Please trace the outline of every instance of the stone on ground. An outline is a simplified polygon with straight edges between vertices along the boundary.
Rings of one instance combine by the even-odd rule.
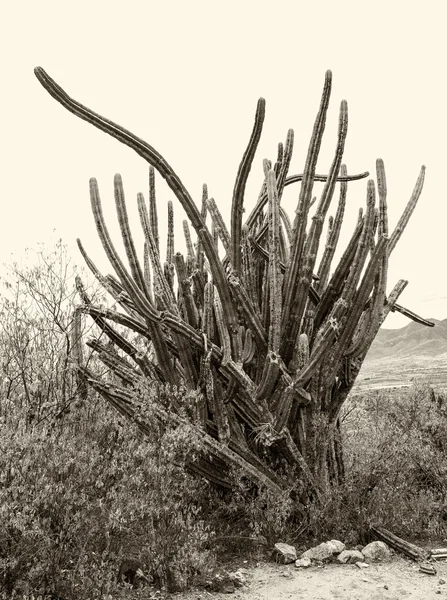
[[[323,561],[331,558],[334,552],[334,546],[327,542],[323,542],[317,546],[309,549],[302,553],[300,558],[308,558],[312,560],[319,561]]]
[[[274,547],[274,551],[275,557],[277,562],[281,562],[283,564],[288,564],[297,561],[297,556],[295,547],[284,543],[276,543]]]
[[[389,547],[384,542],[380,541],[373,541],[363,548],[362,553],[366,560],[372,561],[381,561],[386,560],[390,558],[391,554]]]
[[[364,562],[365,557],[362,553],[356,550],[345,550],[341,552],[337,558],[338,562],[345,564],[350,563],[348,564],[353,564],[359,562]]]

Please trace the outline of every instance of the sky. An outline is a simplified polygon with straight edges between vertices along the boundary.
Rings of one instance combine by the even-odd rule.
[[[301,174],[327,68],[334,74],[328,120],[317,172],[327,172],[335,149],[339,104],[345,98],[349,108],[349,127],[344,159],[349,173],[368,171],[375,177],[375,160],[382,157],[386,166],[390,228],[394,226],[409,199],[422,165],[427,165],[426,180],[418,206],[390,260],[389,291],[400,277],[410,281],[399,303],[426,318],[447,319],[446,225],[447,221],[445,174],[447,129],[446,36],[447,3],[443,0],[332,1],[304,2],[299,0],[151,1],[79,0],[75,3],[42,1],[2,3],[0,57],[3,84],[1,95],[2,234],[0,238],[0,263],[7,263],[39,243],[52,244],[59,236],[72,249],[76,262],[83,262],[74,245],[79,236],[94,262],[106,272],[110,270],[96,234],[89,201],[89,179],[96,176],[111,232],[116,235],[113,192],[113,174],[121,173],[135,231],[139,227],[135,195],[148,189],[148,165],[128,148],[68,112],[50,97],[34,76],[33,68],[40,65],[74,98],[150,142],[174,168],[195,200],[200,203],[202,184],[206,183],[228,222],[235,176],[252,128],[258,97],[266,98],[266,122],[248,184],[246,199],[247,212],[254,205],[263,179],[262,159],[275,160],[278,141],[285,141],[288,128],[295,129],[295,146],[290,173]],[[340,245],[348,242],[360,207],[366,203],[365,180],[349,184],[346,216]],[[160,177],[156,184],[161,222],[165,218],[167,200],[174,200],[177,241],[181,237],[182,209]],[[289,187],[283,205],[292,217],[300,186]],[[401,327],[409,322],[404,317],[390,314],[385,327]]]

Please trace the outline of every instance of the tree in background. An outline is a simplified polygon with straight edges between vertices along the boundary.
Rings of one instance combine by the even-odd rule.
[[[399,310],[411,318],[432,325],[396,303],[407,282],[401,279],[387,295],[387,263],[418,201],[426,174],[423,166],[407,206],[393,231],[389,231],[387,212],[387,188],[383,161],[376,161],[377,183],[368,179],[365,211],[360,212],[354,232],[337,265],[333,264],[345,210],[348,183],[370,174],[349,175],[342,161],[348,123],[347,101],[341,102],[336,151],[327,175],[315,174],[331,91],[332,74],[327,71],[321,102],[315,122],[303,174],[289,176],[294,134],[289,130],[285,144],[279,143],[276,162],[264,161],[264,180],[254,209],[243,222],[245,187],[263,127],[265,100],[258,101],[254,127],[236,177],[229,228],[204,185],[201,211],[169,164],[152,146],[74,100],[40,68],[35,69],[36,76],[45,89],[71,112],[132,148],[149,163],[149,204],[140,193],[137,202],[145,243],[140,257],[130,230],[121,176],[115,175],[115,201],[128,267],[118,255],[104,220],[97,182],[90,180],[90,198],[98,233],[116,275],[102,275],[79,241],[79,247],[90,269],[122,310],[109,310],[97,305],[78,282],[82,303],[76,310],[76,324],[80,327],[82,314],[89,314],[108,339],[108,345],[96,337],[88,341],[101,362],[116,374],[113,384],[85,364],[79,352],[79,370],[91,386],[126,417],[136,420],[143,431],[149,430],[141,410],[146,386],[171,386],[201,391],[194,406],[184,406],[175,394],[170,402],[160,402],[149,418],[179,425],[189,420],[200,433],[187,467],[225,489],[235,487],[234,472],[258,486],[314,500],[334,481],[343,480],[344,469],[338,417],[376,333],[390,311]],[[166,259],[161,259],[155,194],[154,169],[159,172],[189,217],[184,223],[187,255],[174,251],[173,210],[169,203]],[[284,188],[299,181],[301,185],[293,224],[281,205]],[[325,182],[318,202],[313,196],[314,182]],[[338,185],[340,193],[333,217],[328,214]],[[139,345],[119,330],[118,325],[138,335]],[[188,224],[192,225],[198,238],[193,244]]]
[[[86,388],[72,367],[74,326],[73,310],[76,291],[75,281],[76,271],[65,245],[59,239],[51,250],[42,246],[37,250],[27,250],[26,259],[22,264],[15,263],[9,267],[9,273],[3,280],[3,292],[0,298],[1,324],[1,374],[3,382],[3,391],[1,405],[4,416],[11,416],[15,411],[23,417],[27,426],[44,421],[51,422],[69,412],[71,405],[86,398]],[[99,296],[96,292],[95,298],[99,301]]]

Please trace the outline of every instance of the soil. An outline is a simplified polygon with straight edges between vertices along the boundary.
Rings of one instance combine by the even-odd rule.
[[[434,565],[437,571],[437,575],[428,575],[419,571],[419,565],[410,560],[395,556],[389,562],[372,564],[362,570],[355,565],[345,565],[331,564],[320,566],[313,566],[307,569],[298,569],[293,565],[281,566],[271,563],[259,563],[254,567],[247,569],[248,585],[236,590],[233,594],[215,593],[200,591],[174,595],[175,600],[199,600],[210,599],[220,600],[233,598],[235,600],[284,600],[288,599],[319,600],[339,599],[354,600],[434,600],[438,598],[447,598],[447,561],[439,561]]]

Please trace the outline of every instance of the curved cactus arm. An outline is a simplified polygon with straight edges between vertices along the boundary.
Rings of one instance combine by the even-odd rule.
[[[241,252],[240,248],[242,231],[243,204],[245,189],[248,177],[261,134],[265,115],[265,100],[261,97],[258,101],[253,130],[246,150],[243,156],[238,172],[233,193],[231,212],[231,249],[230,258],[232,262],[233,268],[237,273],[240,273],[241,263]]]
[[[425,176],[425,166],[422,166],[420,173],[409,201],[401,217],[389,239],[389,253],[391,253],[396,245],[402,234],[416,206],[423,187]]]
[[[136,308],[140,313],[153,322],[158,322],[160,318],[158,311],[153,307],[129,275],[122,262],[112,242],[106,226],[102,211],[98,187],[96,179],[90,178],[90,193],[92,209],[99,237],[110,262],[121,281],[124,288],[131,298]]]
[[[338,243],[342,224],[345,210],[347,191],[347,182],[343,181],[340,186],[340,192],[339,201],[335,217],[333,222],[333,226],[328,237],[327,243],[317,272],[319,280],[316,286],[317,291],[321,293],[325,290],[329,277],[330,269],[332,262]],[[341,176],[343,177],[347,175],[346,165],[341,165]]]
[[[246,226],[251,229],[254,225],[260,213],[268,201],[266,190],[265,181],[264,183],[257,202],[255,206],[246,221]],[[347,183],[345,182],[360,180],[369,177],[370,173],[367,171],[358,174],[342,176],[342,175],[338,176],[336,180],[338,182]],[[285,181],[285,187],[294,183],[302,182],[304,177],[304,173],[287,177]],[[326,182],[328,179],[328,175],[324,174],[314,174],[314,182]],[[310,206],[314,203],[315,199],[312,199]]]
[[[301,268],[302,254],[306,236],[307,219],[312,193],[316,164],[325,127],[326,117],[330,97],[332,77],[331,71],[326,71],[325,82],[320,106],[314,126],[308,151],[304,173],[294,222],[292,243],[290,251],[290,262],[284,278],[283,323],[282,327],[283,335],[282,353],[285,348],[289,353],[295,342],[292,330],[294,325],[290,317],[293,306]]]
[[[351,181],[355,181],[367,178],[370,174],[370,172],[366,171],[358,174],[348,175],[339,175],[337,178],[337,182],[342,182],[346,183]],[[286,178],[285,186],[302,181],[304,177],[304,174],[296,174]],[[328,178],[328,175],[322,174],[314,174],[314,182],[326,182]]]
[[[149,144],[145,142],[124,128],[88,108],[69,96],[41,67],[36,67],[34,71],[37,78],[42,85],[54,99],[76,116],[88,122],[134,150],[151,165],[157,169],[181,203],[194,228],[200,229],[203,225],[200,215],[195,204],[180,179],[163,157]]]
[[[125,250],[133,279],[140,289],[150,298],[150,297],[134,244],[129,224],[126,206],[123,184],[122,179],[120,174],[116,174],[114,178],[114,191],[117,216]]]
[[[194,228],[202,241],[205,253],[208,258],[215,282],[223,303],[225,318],[231,330],[235,327],[237,320],[235,311],[231,304],[229,292],[221,264],[210,235],[205,227],[200,214],[194,202],[178,176],[164,158],[151,146],[124,128],[94,112],[70,97],[41,67],[37,67],[34,71],[37,78],[44,88],[63,106],[75,115],[93,125],[131,148],[151,165],[156,168],[180,202]]]

